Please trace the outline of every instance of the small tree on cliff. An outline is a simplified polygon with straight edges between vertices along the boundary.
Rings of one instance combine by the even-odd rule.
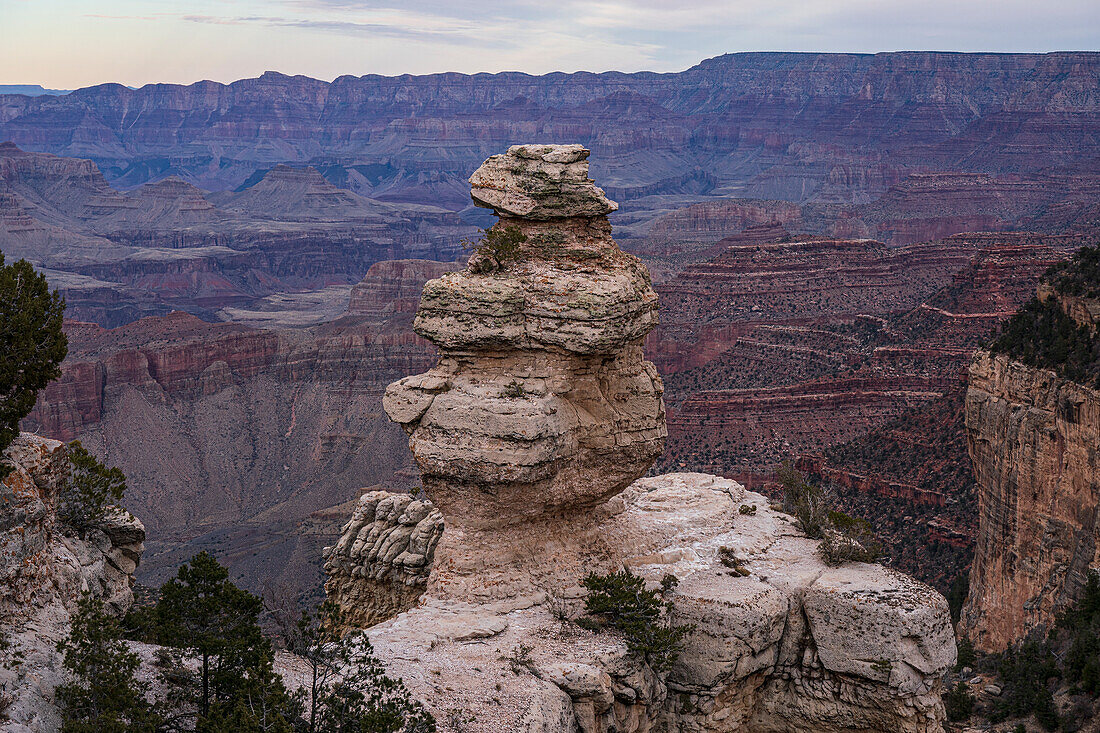
[[[312,612],[303,613],[288,640],[288,650],[305,659],[309,666],[308,709],[306,732],[311,733],[429,733],[436,730],[434,718],[412,697],[402,681],[388,677],[365,634],[357,631],[340,638],[347,621],[339,606],[327,599]]]
[[[177,577],[164,584],[154,614],[155,636],[161,644],[182,649],[198,661],[199,671],[192,688],[184,691],[196,709],[197,730],[209,733],[234,730],[290,732],[301,706],[290,696],[273,668],[273,653],[257,622],[262,606],[260,599],[234,585],[229,579],[228,571],[204,550],[178,569]]]
[[[34,407],[38,391],[60,375],[60,365],[67,352],[67,340],[62,331],[64,301],[55,289],[51,292],[45,277],[37,273],[25,259],[5,266],[0,252],[0,451],[5,450],[18,435],[20,422]],[[11,469],[0,466],[0,478]]]
[[[108,467],[99,461],[77,441],[73,441],[66,448],[67,467],[59,493],[60,502],[59,515],[64,522],[81,531],[102,521],[109,511],[122,500],[126,489],[126,477],[118,467]]]
[[[62,708],[62,733],[151,733],[159,728],[160,718],[145,700],[147,685],[134,678],[140,661],[120,639],[120,630],[116,620],[106,612],[101,601],[87,594],[79,602],[77,613],[73,616],[70,635],[57,646],[63,654],[63,665],[73,676],[73,680],[57,688],[57,695]]]

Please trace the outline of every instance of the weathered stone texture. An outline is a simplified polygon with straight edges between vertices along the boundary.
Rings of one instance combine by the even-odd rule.
[[[64,443],[23,432],[3,454],[15,468],[0,484],[0,631],[11,644],[9,653],[23,655],[22,665],[0,666],[0,687],[13,697],[3,730],[18,733],[57,730],[60,723],[53,690],[61,681],[60,655],[55,645],[68,634],[70,615],[85,592],[102,600],[109,610],[121,615],[133,603],[133,574],[144,550],[145,530],[141,522],[124,510],[116,510],[95,526],[86,527],[81,534],[61,522],[57,513],[58,492],[67,466]]]
[[[348,626],[364,628],[392,617],[412,607],[424,592],[436,546],[443,531],[443,516],[429,501],[416,499],[406,494],[393,494],[383,491],[372,491],[361,496],[351,519],[345,526],[339,542],[333,547],[325,548],[325,569],[329,576],[324,588],[330,597],[338,598],[346,613]]]
[[[969,592],[961,627],[981,650],[1001,650],[1036,628],[1051,626],[1058,610],[1077,598],[1090,569],[1100,566],[1097,542],[1100,506],[1100,392],[1061,378],[1051,371],[1029,367],[1006,356],[979,351],[970,365],[966,410],[969,449],[979,487],[980,521]]]

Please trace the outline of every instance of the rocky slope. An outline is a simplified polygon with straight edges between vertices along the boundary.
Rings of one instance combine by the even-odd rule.
[[[872,241],[783,236],[777,231],[750,230],[712,245],[712,255],[655,286],[662,299],[662,322],[647,347],[665,376],[671,442],[662,464],[665,468],[701,467],[752,482],[782,459],[823,452],[935,400],[957,383],[973,347],[1028,297],[1043,270],[1086,241],[1082,236],[1011,233],[959,235],[935,242],[890,249]]]
[[[53,690],[60,682],[60,654],[54,646],[68,633],[69,618],[83,592],[102,599],[108,607],[120,613],[128,609],[133,600],[133,574],[141,559],[146,531],[140,521],[120,509],[81,535],[61,522],[57,513],[58,490],[67,460],[62,443],[23,432],[2,456],[15,468],[0,484],[0,632],[10,644],[0,665],[0,688],[10,700],[0,724],[0,729],[14,733],[57,730],[60,724],[53,702]],[[22,655],[20,664],[10,663]]]
[[[944,599],[929,588],[887,569],[855,564],[829,569],[815,555],[817,544],[792,528],[790,519],[733,481],[700,474],[672,474],[630,483],[649,468],[665,437],[660,378],[640,353],[640,341],[655,322],[656,300],[642,266],[618,250],[607,233],[605,213],[613,207],[587,177],[586,151],[576,146],[528,146],[489,159],[472,179],[476,196],[501,216],[500,231],[514,226],[528,235],[516,256],[488,266],[489,252],[476,253],[467,269],[427,283],[414,327],[441,347],[437,367],[389,386],[384,403],[388,415],[407,429],[426,492],[443,516],[445,527],[431,563],[426,592],[413,608],[369,630],[377,653],[433,708],[444,730],[635,731],[805,731],[941,731],[940,676],[955,658],[954,642]],[[628,651],[617,636],[583,631],[569,621],[579,611],[579,580],[586,572],[629,568],[655,584],[668,573],[680,580],[669,592],[676,623],[692,624],[685,648],[671,670],[655,669]],[[354,614],[364,586],[348,584],[347,559],[362,556],[361,576],[409,563],[422,574],[428,533],[414,519],[430,515],[424,502],[404,500],[403,518],[393,522],[397,498],[369,496],[328,558],[333,599]],[[404,543],[410,548],[386,562],[390,548]],[[372,611],[380,606],[376,591],[365,600]],[[386,518],[365,521],[384,506]]]
[[[1100,442],[1100,394],[1093,388],[1067,379],[1056,370],[1031,366],[1015,359],[1013,354],[980,350],[971,363],[966,415],[969,448],[979,489],[980,519],[969,596],[963,614],[962,628],[982,650],[1001,650],[1033,631],[1050,627],[1060,609],[1077,599],[1089,571],[1100,565],[1097,547],[1097,515],[1100,509],[1096,447]],[[1087,298],[1064,296],[1049,286],[1040,291],[1085,328],[1095,333],[1098,304]]]

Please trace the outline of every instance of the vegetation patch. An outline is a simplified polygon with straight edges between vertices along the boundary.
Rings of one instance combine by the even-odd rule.
[[[783,488],[783,510],[794,517],[796,525],[810,538],[823,540],[820,549],[822,558],[828,565],[838,565],[848,562],[876,562],[882,555],[882,545],[876,538],[872,525],[865,519],[853,517],[831,508],[833,498],[831,493],[824,488],[810,483],[788,462],[784,462],[777,472]]]
[[[990,346],[991,351],[1008,355],[1013,359],[1037,368],[1051,369],[1066,379],[1100,389],[1100,340],[1092,328],[1078,324],[1066,314],[1056,298],[1048,298],[1044,301],[1034,297],[1003,325]],[[1100,247],[1083,247],[1068,261],[1052,266],[1043,277],[1058,294],[1088,298],[1100,298]]]
[[[19,422],[34,409],[39,390],[61,375],[60,365],[67,353],[67,340],[61,329],[65,302],[56,290],[50,291],[45,277],[34,270],[30,263],[22,259],[7,266],[0,252],[0,453],[19,435]],[[10,466],[0,465],[0,479],[11,471]]]
[[[478,274],[490,274],[507,269],[509,264],[517,259],[520,253],[522,244],[527,241],[527,237],[515,224],[501,228],[495,227],[488,230],[482,230],[482,237],[476,241],[463,241],[463,247],[474,250],[467,266],[471,272]]]
[[[580,624],[593,630],[609,626],[622,634],[631,653],[638,654],[656,671],[668,670],[683,647],[685,638],[695,627],[688,625],[674,625],[671,620],[673,605],[662,596],[677,584],[673,576],[667,576],[662,582],[661,590],[647,590],[644,578],[625,570],[604,575],[592,573],[584,578],[583,584],[587,591],[585,608],[597,621]]]
[[[120,511],[117,507],[126,492],[126,477],[118,467],[108,467],[99,461],[76,440],[66,447],[67,463],[59,491],[59,517],[65,522],[82,533],[91,527],[100,524],[110,512]]]

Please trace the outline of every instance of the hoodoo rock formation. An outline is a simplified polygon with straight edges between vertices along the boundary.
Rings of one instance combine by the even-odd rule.
[[[1034,367],[1013,359],[1010,354],[979,351],[970,365],[966,410],[969,450],[979,488],[980,518],[968,599],[962,614],[961,628],[981,650],[1001,651],[1037,629],[1050,628],[1060,611],[1079,598],[1089,572],[1100,566],[1100,391],[1060,376],[1055,370]],[[1046,285],[1040,287],[1040,297],[1054,298],[1067,315],[1095,332],[1100,304],[1096,300],[1056,294]]]
[[[490,158],[474,177],[476,201],[489,203],[501,218],[496,233],[515,227],[526,237],[513,257],[493,257],[498,266],[484,271],[476,254],[470,267],[426,284],[415,329],[440,347],[440,363],[428,372],[391,384],[383,403],[389,415],[406,428],[425,488],[446,523],[430,569],[427,590],[414,607],[368,630],[378,656],[432,708],[443,730],[565,732],[894,731],[930,733],[942,730],[941,678],[956,656],[946,601],[935,591],[889,569],[861,563],[829,568],[817,556],[817,543],[796,530],[790,518],[735,482],[699,473],[640,478],[659,454],[666,434],[661,381],[641,355],[640,341],[656,322],[656,300],[643,266],[617,249],[603,212],[613,206],[587,178],[587,152],[577,146],[530,146]],[[655,584],[669,574],[680,581],[668,593],[676,623],[693,627],[672,669],[654,670],[613,632],[590,632],[572,623],[582,609],[582,575],[625,568]],[[377,518],[397,512],[397,499],[365,497],[339,544],[329,552],[330,594],[353,615],[363,586],[341,581],[359,557],[360,574],[384,577],[389,544],[413,547],[412,515],[428,511],[421,501],[402,498],[404,519]]]
[[[641,341],[656,324],[656,297],[643,264],[614,244],[606,214],[616,208],[587,177],[587,150],[574,146],[513,146],[506,155],[493,156],[472,175],[474,201],[492,206],[501,219],[495,231],[520,231],[525,239],[503,272],[478,272],[476,264],[426,284],[413,329],[441,348],[441,362],[425,374],[404,378],[388,388],[383,404],[389,416],[405,428],[427,492],[448,519],[435,584],[440,591],[464,583],[481,595],[515,594],[515,581],[548,571],[576,576],[583,566],[574,535],[585,523],[580,518],[642,476],[662,450],[666,433],[661,383],[654,366],[643,358]],[[472,260],[499,257],[487,239]]]

